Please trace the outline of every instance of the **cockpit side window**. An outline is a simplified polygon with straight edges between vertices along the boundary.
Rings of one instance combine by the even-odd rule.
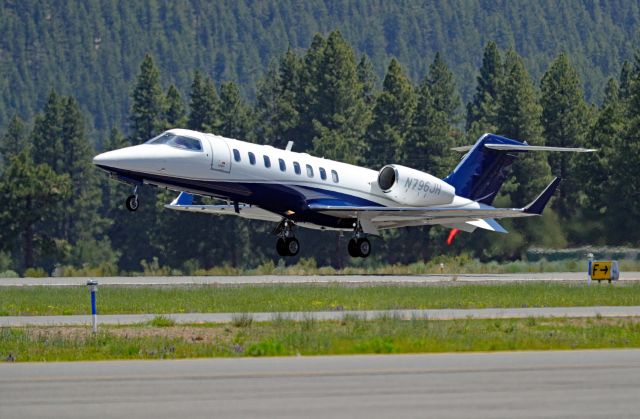
[[[194,138],[183,136],[176,135],[171,133],[164,133],[146,142],[148,144],[165,144],[177,148],[193,151],[202,151],[202,144],[200,140]]]

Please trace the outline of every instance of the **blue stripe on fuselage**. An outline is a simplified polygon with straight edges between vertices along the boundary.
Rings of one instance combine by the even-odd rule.
[[[178,178],[154,174],[140,173],[114,168],[99,166],[103,170],[140,182],[146,181],[174,187],[185,192],[201,195],[205,195],[254,205],[284,216],[289,211],[294,211],[293,215],[286,216],[294,221],[309,222],[315,224],[338,228],[350,228],[352,221],[317,213],[308,209],[309,203],[337,206],[384,206],[375,202],[348,194],[315,187],[275,183],[227,182]]]

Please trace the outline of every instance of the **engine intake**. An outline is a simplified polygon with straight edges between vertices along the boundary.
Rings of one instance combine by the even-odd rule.
[[[402,205],[415,206],[421,206],[442,205],[451,203],[455,196],[455,188],[442,180],[427,173],[399,165],[387,165],[380,170],[377,182],[381,190],[392,200]]]

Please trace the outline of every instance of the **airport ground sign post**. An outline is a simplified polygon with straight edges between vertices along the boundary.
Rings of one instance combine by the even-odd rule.
[[[97,313],[96,294],[98,286],[98,282],[94,280],[87,281],[87,286],[89,287],[91,298],[92,322],[92,329],[94,334],[97,333]]]
[[[597,281],[599,282],[605,280],[610,283],[619,279],[619,271],[618,262],[614,260],[604,261],[593,261],[593,255],[589,253],[589,281]]]

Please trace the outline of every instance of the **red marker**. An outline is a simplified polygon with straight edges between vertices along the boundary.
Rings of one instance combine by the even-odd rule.
[[[455,237],[460,230],[456,228],[455,228],[451,230],[447,239],[447,245],[451,245]]]

